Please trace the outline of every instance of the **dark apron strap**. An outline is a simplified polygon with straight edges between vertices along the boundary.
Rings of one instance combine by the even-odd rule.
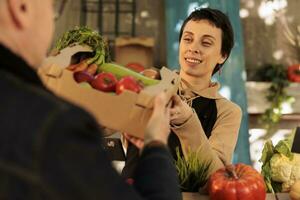
[[[217,118],[217,109],[215,99],[210,99],[203,97],[199,97],[195,99],[194,98],[192,105],[192,106],[196,112],[198,117],[199,118],[203,129],[208,139],[211,135],[212,130]]]

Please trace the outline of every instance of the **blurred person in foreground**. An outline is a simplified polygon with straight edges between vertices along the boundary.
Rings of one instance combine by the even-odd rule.
[[[170,155],[166,147],[167,140],[169,133],[169,123],[170,117],[166,97],[162,94],[157,96],[154,105],[154,110],[146,129],[144,145],[135,173],[133,185],[127,184],[112,167],[101,145],[102,137],[96,121],[87,113],[81,109],[55,96],[43,86],[36,72],[45,56],[51,42],[54,26],[53,18],[54,18],[53,4],[58,2],[50,0],[0,0],[0,89],[1,93],[0,100],[0,125],[1,129],[0,142],[0,199],[103,199],[108,200],[133,199],[167,199],[174,200],[181,199],[175,169]]]

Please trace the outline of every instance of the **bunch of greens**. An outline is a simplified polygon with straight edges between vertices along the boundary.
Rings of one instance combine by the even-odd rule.
[[[55,46],[56,50],[60,51],[61,50],[69,46],[76,45],[76,44],[81,45],[86,45],[92,48],[93,52],[95,53],[93,57],[89,59],[88,64],[95,63],[99,65],[100,65],[106,62],[110,62],[109,50],[107,44],[102,37],[98,32],[94,31],[87,27],[75,27],[75,28],[64,33],[62,37],[58,40]]]
[[[300,154],[295,154],[291,152],[291,148],[294,134],[293,134],[286,139],[279,141],[275,147],[274,147],[272,142],[273,141],[269,140],[265,143],[260,160],[263,164],[261,169],[261,173],[264,178],[267,190],[267,192],[275,193],[280,192],[285,192],[289,191],[291,186],[296,180],[300,180]]]
[[[200,160],[198,154],[198,152],[189,152],[187,156],[185,157],[181,157],[179,149],[177,147],[176,151],[177,159],[175,162],[176,167],[180,184],[181,191],[184,192],[198,192],[200,187],[204,186],[207,181],[209,177],[208,175],[209,169],[211,162],[205,162]]]

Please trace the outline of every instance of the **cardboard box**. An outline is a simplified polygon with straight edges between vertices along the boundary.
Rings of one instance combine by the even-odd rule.
[[[147,68],[153,67],[154,44],[154,40],[153,38],[145,37],[117,37],[115,41],[115,60],[116,62],[125,66],[129,63],[138,63]]]
[[[277,199],[275,200],[290,200],[289,193],[276,193],[276,194]]]
[[[152,112],[154,96],[162,91],[166,92],[168,98],[170,99],[172,95],[176,94],[180,80],[178,75],[166,68],[162,68],[160,72],[162,79],[157,85],[149,86],[145,88],[138,94],[131,91],[125,91],[119,95],[112,94],[99,91],[92,88],[85,88],[80,86],[73,78],[73,72],[65,69],[72,61],[72,56],[79,52],[89,52],[90,48],[79,46],[72,47],[69,47],[61,51],[58,55],[47,58],[39,72],[40,77],[46,86],[56,94],[84,108],[92,114],[102,126],[115,130],[128,133],[137,137],[143,138],[145,127]]]
[[[195,193],[183,192],[182,194],[183,200],[210,200],[209,196],[207,195],[203,195],[199,193]],[[277,193],[276,196],[270,193],[267,193],[266,198],[266,200],[290,200],[288,193]]]

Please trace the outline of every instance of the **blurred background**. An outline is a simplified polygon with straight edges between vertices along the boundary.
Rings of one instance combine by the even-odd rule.
[[[260,170],[259,160],[264,142],[270,138],[274,143],[290,134],[300,123],[300,15],[299,11],[300,5],[300,0],[182,0],[68,0],[61,16],[56,22],[56,30],[53,44],[64,32],[77,26],[87,26],[99,32],[109,44],[111,57],[115,61],[124,65],[133,64],[147,68],[166,66],[171,69],[178,69],[177,55],[178,51],[178,34],[184,18],[196,8],[209,7],[220,9],[228,15],[233,25],[235,34],[235,47],[221,74],[217,74],[214,78],[222,84],[221,93],[229,99],[240,105],[243,111],[243,116],[238,143],[235,151],[234,162],[242,162],[253,165],[256,169]]]

